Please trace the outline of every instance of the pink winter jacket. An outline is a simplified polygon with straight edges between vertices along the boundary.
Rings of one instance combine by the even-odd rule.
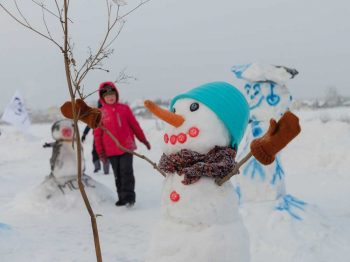
[[[102,125],[106,128],[117,138],[121,145],[130,150],[135,150],[136,146],[135,142],[134,135],[138,138],[139,141],[145,143],[147,140],[142,129],[139,124],[128,105],[116,102],[115,104],[111,105],[105,103],[104,99],[101,96],[100,99],[102,106],[100,109],[102,112]],[[96,150],[99,156],[103,155],[107,157],[119,155],[126,153],[118,148],[112,139],[102,130],[99,127],[94,130],[94,137]],[[106,84],[110,85],[114,87],[117,93],[117,100],[118,98],[118,92],[113,82],[105,82],[100,84],[100,89]]]

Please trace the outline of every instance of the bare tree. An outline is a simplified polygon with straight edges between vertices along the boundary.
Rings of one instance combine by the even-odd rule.
[[[1,3],[0,4],[1,9],[17,23],[52,43],[62,55],[65,69],[65,76],[71,100],[74,120],[75,142],[77,153],[78,164],[77,169],[79,189],[88,212],[90,216],[94,240],[97,261],[102,262],[102,256],[96,219],[97,216],[92,209],[82,182],[82,161],[80,136],[78,126],[78,120],[79,112],[76,112],[75,105],[76,98],[84,99],[91,94],[84,94],[83,83],[87,75],[94,70],[100,70],[108,72],[110,71],[104,67],[102,62],[110,57],[113,52],[112,46],[124,28],[125,20],[128,16],[150,0],[142,0],[136,5],[123,12],[122,11],[128,7],[123,7],[126,3],[121,0],[113,0],[114,4],[109,0],[105,0],[107,15],[106,27],[104,35],[96,50],[89,49],[88,57],[78,62],[74,55],[74,46],[70,32],[70,25],[74,22],[70,15],[70,0],[50,0],[48,5],[44,2],[31,0],[32,4],[41,10],[42,16],[43,30],[32,25],[31,20],[26,17],[23,12],[18,0],[13,0],[13,10]],[[55,38],[50,30],[52,25],[49,26],[47,17],[53,18],[57,22],[53,25],[57,27],[61,33],[60,37]],[[120,77],[123,81],[129,79],[124,72]]]

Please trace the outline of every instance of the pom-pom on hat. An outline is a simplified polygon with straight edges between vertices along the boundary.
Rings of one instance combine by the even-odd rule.
[[[177,100],[183,98],[190,98],[198,101],[202,103],[212,110],[224,124],[230,133],[231,139],[231,146],[237,149],[239,144],[242,139],[249,120],[249,107],[247,102],[242,93],[237,88],[226,82],[211,82],[192,89],[185,93],[179,95],[173,98],[170,103],[170,111],[172,111],[174,105]]]

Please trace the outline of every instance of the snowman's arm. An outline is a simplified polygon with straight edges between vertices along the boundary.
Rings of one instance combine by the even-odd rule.
[[[51,143],[46,142],[43,144],[43,148],[47,148],[52,147],[54,146],[55,142],[51,142]]]
[[[238,168],[242,165],[253,155],[260,163],[264,165],[268,165],[275,161],[275,157],[277,153],[281,150],[299,134],[301,130],[299,123],[299,118],[291,112],[287,111],[277,123],[274,119],[270,119],[270,125],[268,131],[261,137],[253,140],[250,146],[250,151],[238,164],[235,169],[223,178],[221,179],[216,179],[216,184],[221,185],[228,180],[234,175],[237,174]]]

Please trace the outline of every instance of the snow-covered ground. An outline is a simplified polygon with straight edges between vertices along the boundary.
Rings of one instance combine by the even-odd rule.
[[[46,199],[39,186],[50,171],[49,159],[51,155],[51,149],[42,149],[42,143],[51,141],[51,124],[32,125],[32,132],[35,137],[27,138],[10,126],[1,126],[0,147],[0,261],[84,261],[96,261],[89,217],[78,191],[72,191],[58,199]],[[350,261],[350,250],[347,251],[350,240],[350,150],[350,108],[338,108],[325,110],[296,112],[301,119],[302,133],[285,150],[282,158],[287,176],[286,178],[287,192],[296,196],[318,210],[320,223],[327,222],[317,230],[325,230],[314,234],[323,234],[324,239],[334,245],[334,252],[325,253],[320,261]],[[104,261],[143,261],[145,257],[153,230],[160,217],[160,198],[163,178],[151,166],[142,160],[135,158],[134,166],[136,179],[137,204],[132,208],[118,207],[114,205],[116,198],[113,175],[93,174],[93,167],[91,161],[91,152],[92,134],[85,142],[86,173],[106,187],[99,187],[100,192],[88,191],[95,213],[103,215],[98,220],[100,239]],[[253,249],[251,256],[253,261],[274,261],[274,252],[287,256],[291,256],[289,234],[295,233],[291,230],[282,230],[278,239],[278,251],[272,242],[271,248],[260,254],[261,249]],[[159,143],[160,139],[159,122],[152,120],[139,120],[152,145],[152,149],[149,153],[141,143],[137,150],[157,162],[161,154]],[[296,257],[293,261],[314,262],[318,251],[310,250],[308,259]],[[251,218],[249,225],[256,220],[254,230],[258,230],[262,222],[259,217]],[[302,241],[320,239],[313,236],[303,236]],[[339,251],[343,251],[341,258],[334,259]],[[105,193],[106,197],[102,199],[101,194]]]

